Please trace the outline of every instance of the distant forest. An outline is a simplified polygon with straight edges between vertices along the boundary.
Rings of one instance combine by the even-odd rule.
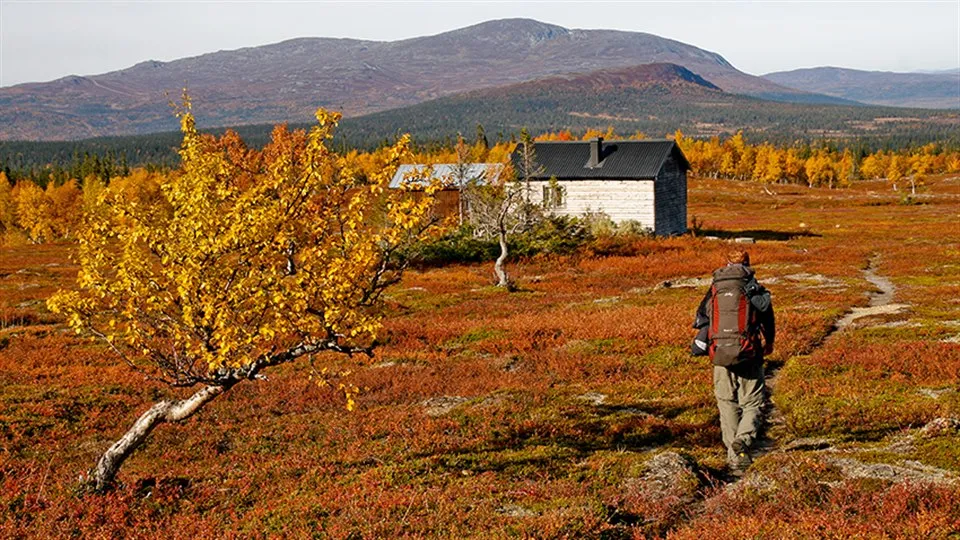
[[[741,130],[749,143],[765,142],[784,147],[811,144],[851,149],[861,155],[878,150],[903,150],[934,142],[947,149],[960,148],[960,116],[957,112],[866,106],[815,105],[774,102],[719,92],[679,93],[668,87],[622,88],[589,92],[531,86],[512,92],[486,90],[434,100],[413,106],[343,120],[332,147],[338,150],[371,150],[393,141],[400,133],[409,132],[423,149],[451,146],[459,132],[472,139],[480,126],[491,144],[514,139],[524,127],[533,134],[569,129],[575,134],[588,130],[613,128],[618,135],[629,136],[641,132],[652,138],[661,138],[679,129],[692,138],[729,137]],[[59,142],[0,141],[0,169],[13,181],[26,177],[42,184],[95,175],[104,179],[126,174],[130,167],[171,168],[178,165],[179,132],[165,133]],[[250,146],[259,147],[269,140],[272,125],[233,127]],[[225,128],[204,130],[221,134]],[[308,123],[290,128],[309,128]]]

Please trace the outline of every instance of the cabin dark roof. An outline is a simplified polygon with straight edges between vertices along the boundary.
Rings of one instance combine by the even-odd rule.
[[[534,142],[535,161],[545,172],[530,178],[545,179],[555,177],[559,180],[584,180],[607,179],[613,180],[644,179],[655,179],[668,157],[672,154],[674,158],[685,171],[691,167],[673,140],[607,141],[600,140],[600,160],[596,166],[590,168],[591,154],[591,144],[597,144],[598,140],[588,141],[562,142]],[[521,146],[511,156],[515,168],[519,173],[520,154]]]

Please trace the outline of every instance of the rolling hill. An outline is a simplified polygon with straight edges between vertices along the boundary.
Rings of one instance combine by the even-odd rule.
[[[814,68],[772,73],[762,76],[767,80],[796,89],[823,94],[870,104],[905,107],[960,109],[960,71],[955,70],[932,73],[903,73],[857,70],[834,67],[818,67]]]
[[[524,126],[535,134],[563,129],[582,130],[613,126],[620,135],[630,135],[640,131],[657,138],[679,129],[691,136],[729,135],[743,129],[750,140],[782,143],[826,139],[873,147],[896,147],[938,141],[960,144],[960,114],[951,111],[910,109],[870,106],[849,106],[779,103],[728,93],[680,65],[660,63],[553,77],[448,96],[409,106],[343,120],[334,142],[336,148],[373,148],[403,132],[412,132],[415,142],[426,145],[451,141],[459,131],[471,139],[481,123],[490,141],[513,138]],[[59,142],[0,141],[0,168],[36,170],[50,164],[67,165],[85,154],[123,156],[130,165],[149,163],[176,165],[180,133],[168,131],[160,133]],[[269,139],[272,124],[236,126],[236,130],[247,143],[259,147]],[[290,127],[308,127],[304,122]]]
[[[98,136],[145,133],[177,129],[168,102],[178,97],[185,83],[198,106],[195,114],[201,127],[310,121],[317,106],[340,110],[350,117],[407,106],[444,96],[564,74],[579,73],[658,62],[679,64],[728,92],[746,94],[783,101],[836,102],[840,99],[788,88],[738,70],[718,54],[650,34],[605,30],[574,30],[526,19],[507,19],[488,22],[432,36],[389,42],[319,38],[302,38],[264,46],[208,54],[169,62],[147,61],[123,70],[92,76],[70,76],[55,81],[0,88],[0,139],[67,140]]]
[[[653,137],[661,137],[680,128],[688,135],[707,136],[730,134],[742,130],[758,139],[780,142],[800,140],[859,138],[878,142],[896,137],[899,142],[908,144],[938,140],[956,140],[960,129],[960,115],[946,111],[853,105],[826,105],[774,102],[726,92],[685,68],[674,64],[650,64],[620,69],[604,70],[573,76],[555,77],[450,96],[411,106],[350,119],[343,123],[342,135],[353,145],[366,146],[399,131],[410,131],[420,140],[442,140],[458,133],[473,134],[478,123],[483,124],[488,135],[501,134],[506,138],[525,127],[534,133],[570,128],[574,131],[612,126],[623,136],[641,131]]]

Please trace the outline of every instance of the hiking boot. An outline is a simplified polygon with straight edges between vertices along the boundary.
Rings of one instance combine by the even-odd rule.
[[[752,459],[749,454],[749,449],[743,441],[739,440],[736,440],[732,443],[731,448],[735,455],[731,468],[732,468],[735,475],[741,475],[749,468],[752,463]]]

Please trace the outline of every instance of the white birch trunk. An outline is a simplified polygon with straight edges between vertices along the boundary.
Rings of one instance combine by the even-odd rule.
[[[161,401],[142,414],[126,434],[101,455],[85,481],[86,487],[97,493],[101,493],[109,489],[114,483],[116,475],[124,461],[145,441],[154,428],[163,423],[176,423],[188,418],[227,389],[223,386],[206,386],[185,400],[175,401]]]
[[[510,285],[507,273],[505,269],[505,264],[508,254],[508,248],[505,231],[501,230],[498,235],[501,252],[495,262],[494,270],[498,280],[497,286],[500,287],[509,288]]]

